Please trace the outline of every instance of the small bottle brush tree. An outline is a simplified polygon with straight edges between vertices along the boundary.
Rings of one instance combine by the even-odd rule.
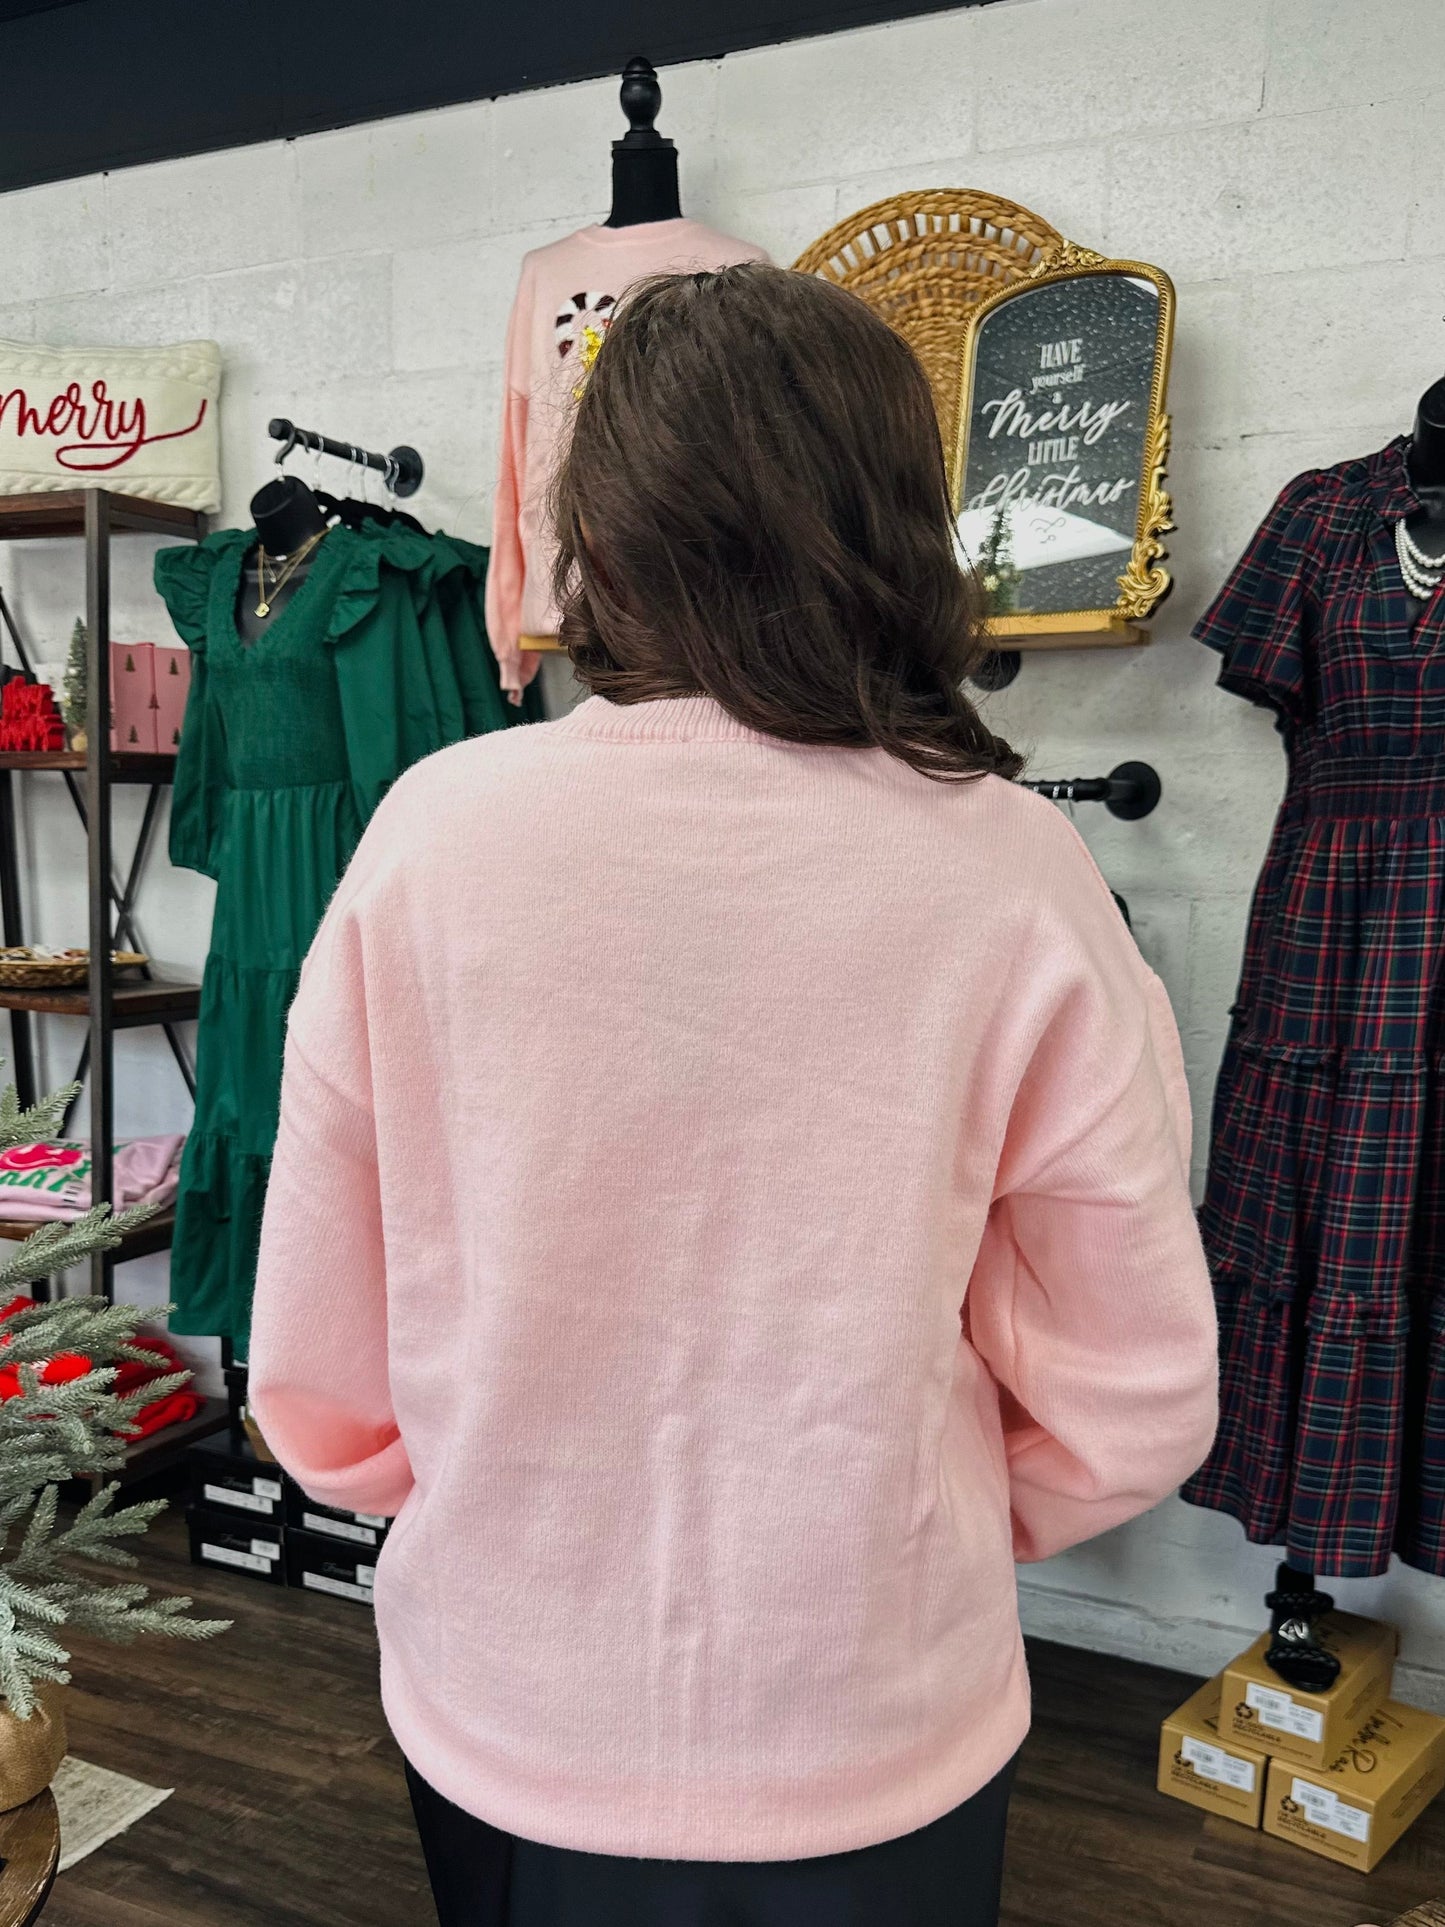
[[[64,678],[62,712],[64,722],[73,740],[78,736],[83,739],[86,728],[87,697],[86,630],[83,619],[77,618],[73,628]]]
[[[1014,608],[1021,572],[1013,563],[1012,534],[1007,506],[1001,506],[994,515],[976,561],[976,572],[984,593],[986,614],[994,617],[1008,613]]]
[[[125,1460],[125,1432],[145,1405],[186,1383],[189,1373],[170,1373],[123,1397],[113,1391],[117,1367],[125,1360],[155,1361],[136,1334],[142,1313],[136,1308],[83,1296],[21,1310],[0,1325],[0,1367],[15,1367],[20,1392],[0,1401],[0,1694],[12,1715],[30,1718],[39,1682],[67,1683],[69,1654],[56,1635],[65,1626],[124,1643],[149,1632],[199,1640],[231,1624],[188,1618],[189,1597],[153,1599],[139,1582],[106,1582],[89,1567],[135,1568],[135,1556],[117,1542],[143,1532],[166,1501],[115,1507],[116,1484],[101,1488],[68,1523],[58,1515],[58,1485],[79,1476],[117,1470]],[[114,1216],[103,1202],[76,1221],[48,1223],[22,1242],[0,1267],[0,1303],[32,1281],[118,1244],[126,1227],[150,1215],[148,1206]],[[0,1094],[0,1149],[53,1139],[78,1086],[62,1090],[22,1112],[13,1085]]]

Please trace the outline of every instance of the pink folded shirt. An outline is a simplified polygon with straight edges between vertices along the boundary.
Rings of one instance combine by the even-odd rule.
[[[92,1206],[90,1145],[85,1140],[12,1147],[0,1153],[0,1220],[71,1220],[81,1218]],[[139,1204],[167,1205],[176,1195],[183,1135],[162,1135],[123,1141],[115,1146],[110,1202],[117,1211]]]

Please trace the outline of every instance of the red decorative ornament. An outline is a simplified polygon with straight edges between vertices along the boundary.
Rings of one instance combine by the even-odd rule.
[[[66,733],[51,686],[16,675],[6,681],[0,693],[0,751],[44,752],[62,750],[66,747]]]

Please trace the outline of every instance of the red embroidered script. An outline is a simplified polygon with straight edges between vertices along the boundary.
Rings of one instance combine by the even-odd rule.
[[[83,396],[80,383],[72,382],[43,406],[31,402],[23,387],[0,392],[0,428],[10,413],[16,436],[74,437],[54,449],[58,465],[79,472],[100,472],[119,468],[135,456],[139,448],[196,433],[204,419],[208,403],[203,397],[194,420],[188,426],[168,432],[148,433],[145,402],[139,395],[130,401],[111,398],[104,378],[91,382],[89,398]]]

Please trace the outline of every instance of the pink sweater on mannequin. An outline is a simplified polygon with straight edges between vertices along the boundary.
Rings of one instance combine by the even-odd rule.
[[[501,685],[516,697],[536,672],[541,655],[521,645],[523,635],[554,636],[560,620],[552,594],[551,571],[555,553],[546,500],[558,454],[569,434],[579,387],[585,381],[590,349],[596,348],[628,287],[648,274],[716,268],[767,257],[764,249],[691,220],[679,218],[617,228],[591,226],[525,254],[507,332],[499,475],[494,502],[492,540],[485,592],[487,629],[499,664]]]
[[[1019,1747],[1029,1720],[1013,1568],[1117,1525],[1162,1499],[1205,1455],[1215,1420],[1214,1311],[1187,1190],[1189,1128],[1182,1062],[1170,1012],[1076,833],[1054,808],[1004,780],[935,784],[878,751],[798,748],[747,730],[705,697],[616,706],[594,697],[565,719],[456,746],[410,771],[377,813],[316,940],[292,1014],[281,1123],[264,1229],[251,1366],[258,1418],[280,1459],[318,1500],[397,1517],[375,1581],[385,1707],[403,1750],[440,1793],[499,1827],[559,1846],[649,1857],[770,1860],[856,1848],[924,1825],[982,1787]]]

